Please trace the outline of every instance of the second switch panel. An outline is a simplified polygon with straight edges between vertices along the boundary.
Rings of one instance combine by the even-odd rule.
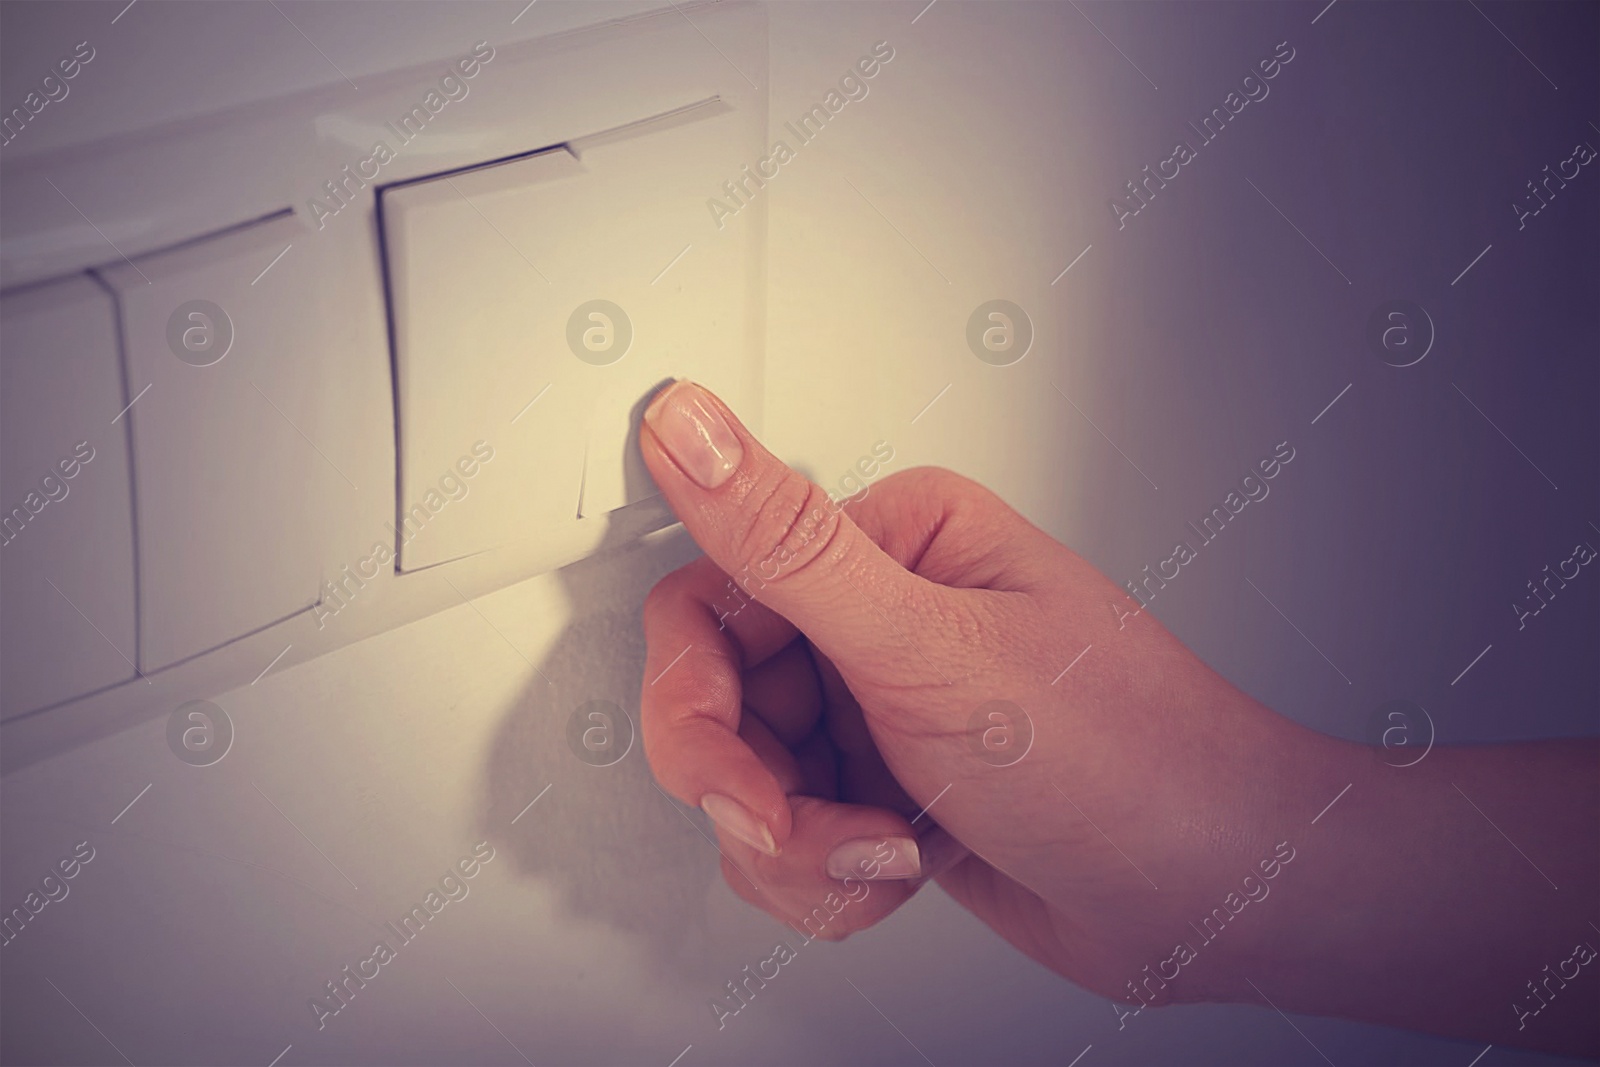
[[[738,409],[759,400],[759,224],[753,219],[732,220],[721,230],[712,224],[705,201],[759,149],[759,129],[728,106],[713,100],[618,130],[501,163],[427,178],[383,190],[382,212],[397,366],[401,496],[397,526],[401,570],[415,570],[529,538],[571,543],[571,529],[655,493],[634,451],[642,398],[669,376],[692,377],[721,392]]]

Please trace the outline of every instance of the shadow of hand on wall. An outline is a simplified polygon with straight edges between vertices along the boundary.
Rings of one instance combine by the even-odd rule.
[[[657,962],[684,973],[694,969],[693,937],[706,933],[705,903],[714,881],[720,878],[717,858],[698,813],[686,811],[657,787],[647,765],[638,727],[645,645],[640,614],[645,596],[659,578],[698,555],[698,549],[680,527],[637,544],[633,516],[613,512],[606,550],[557,572],[570,604],[571,622],[543,660],[526,693],[501,722],[488,759],[485,828],[497,845],[503,841],[519,876],[542,879],[556,891],[562,909],[579,918],[604,923],[633,937]]]

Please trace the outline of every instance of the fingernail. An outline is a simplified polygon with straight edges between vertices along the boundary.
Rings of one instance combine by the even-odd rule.
[[[868,880],[898,880],[916,878],[922,867],[917,841],[908,837],[890,837],[885,838],[863,838],[848,840],[836,846],[827,858],[826,870],[829,877],[837,879],[856,877]]]
[[[691,382],[679,380],[662,392],[647,408],[643,417],[671,457],[697,485],[705,489],[715,489],[727,481],[738,467],[743,457],[742,445],[703,389]]]
[[[721,829],[742,842],[771,857],[779,854],[771,831],[741,804],[725,796],[717,794],[707,794],[702,797],[700,806],[707,816]]]

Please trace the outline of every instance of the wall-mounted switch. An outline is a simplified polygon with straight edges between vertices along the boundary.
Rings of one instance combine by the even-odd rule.
[[[417,521],[402,525],[401,570],[415,570],[529,538],[570,544],[573,527],[656,493],[637,455],[637,422],[645,397],[667,377],[695,377],[737,404],[758,395],[760,273],[749,226],[717,230],[704,204],[743,163],[752,147],[747,120],[718,98],[522,157],[403,183],[380,193],[397,373],[401,511]],[[440,501],[441,479],[479,441],[493,449],[493,459],[453,498]],[[430,495],[443,506],[417,508]]]
[[[337,397],[321,387],[326,363],[347,357],[338,346],[353,311],[338,289],[310,267],[327,248],[288,215],[105,269],[104,276],[119,296],[130,389],[143,394],[131,410],[137,511],[142,669],[158,669],[312,608],[329,568],[338,564],[335,519],[361,489],[342,469],[330,425],[338,419]]]
[[[0,456],[0,623],[3,632],[0,684],[6,718],[134,677],[136,652],[133,537],[124,391],[118,356],[113,297],[87,276],[80,275],[8,294],[0,302],[0,418],[6,442]]]
[[[719,391],[759,433],[764,335],[767,122],[767,8],[756,3],[670,5],[557,36],[484,45],[467,93],[441,89],[439,63],[362,73],[359,94],[343,84],[162,123],[141,133],[8,157],[0,224],[0,500],[0,715],[7,723],[0,761],[8,768],[202,695],[217,693],[604,549],[629,544],[672,521],[637,452],[639,415],[649,394],[670,377],[693,377]]]

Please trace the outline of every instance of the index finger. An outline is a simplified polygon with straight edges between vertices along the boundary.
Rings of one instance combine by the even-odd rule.
[[[702,809],[724,831],[765,853],[775,856],[793,829],[787,796],[774,775],[738,733],[742,710],[742,672],[774,655],[799,635],[784,618],[733,590],[733,583],[709,558],[702,558],[661,579],[646,599],[643,614],[647,651],[641,698],[641,733],[648,761],[659,782],[672,796]]]

